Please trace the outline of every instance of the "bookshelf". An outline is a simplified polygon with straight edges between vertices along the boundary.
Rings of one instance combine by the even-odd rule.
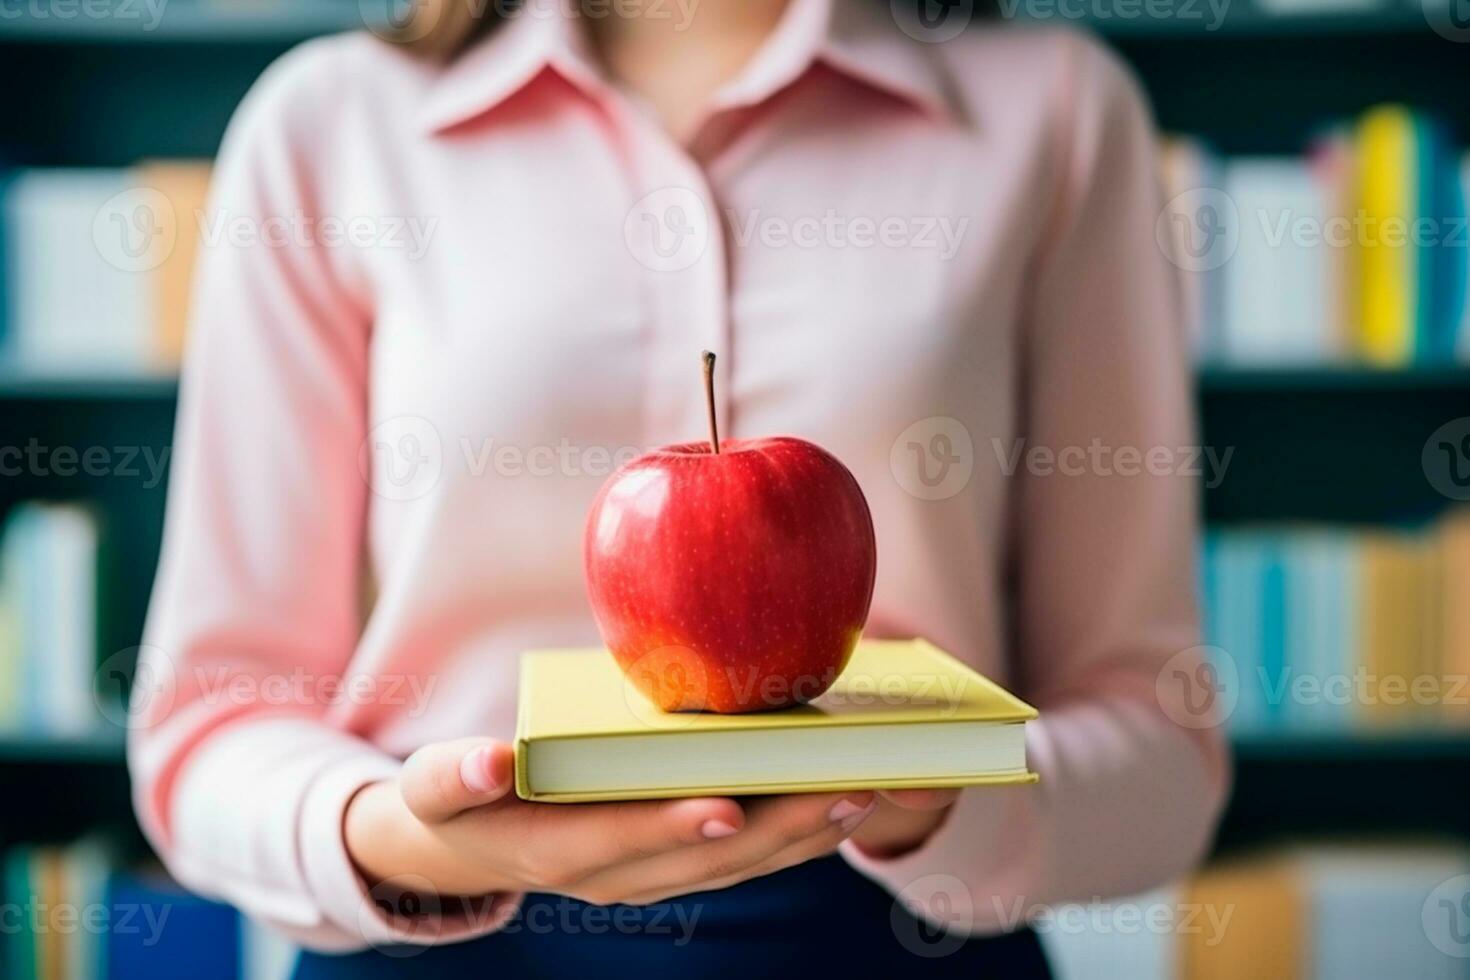
[[[21,166],[125,166],[147,158],[212,156],[234,106],[264,66],[300,39],[362,26],[360,5],[349,0],[173,0],[155,30],[120,20],[0,18],[0,83],[12,96],[0,138],[0,159]],[[1088,18],[1139,71],[1164,129],[1200,132],[1222,153],[1293,153],[1324,123],[1389,99],[1434,109],[1452,123],[1461,146],[1470,143],[1470,62],[1464,48],[1434,33],[1417,0],[1391,0],[1366,9],[1281,16],[1260,2],[1233,2],[1217,30],[1187,19]],[[1204,516],[1214,525],[1280,520],[1391,524],[1426,521],[1448,503],[1424,479],[1419,460],[1425,439],[1443,421],[1470,414],[1470,367],[1380,370],[1306,367],[1271,369],[1206,368],[1197,379],[1204,444],[1236,449],[1226,480],[1204,496]],[[1470,839],[1470,785],[1444,774],[1470,760],[1470,732],[1435,731],[1376,735],[1263,735],[1238,738],[1237,787],[1218,844],[1224,851],[1281,835],[1431,829]],[[35,438],[49,445],[145,446],[160,453],[171,445],[177,384],[172,378],[33,378],[0,372],[0,446]],[[34,806],[0,808],[0,844],[39,835],[50,839],[90,823],[109,823],[136,837],[128,802],[121,730],[73,739],[0,738],[0,792],[31,792]],[[0,515],[23,499],[82,497],[98,502],[112,539],[113,595],[100,627],[105,651],[137,644],[162,528],[164,487],[126,478],[29,474],[0,481]],[[1381,788],[1369,797],[1360,788],[1370,780]]]

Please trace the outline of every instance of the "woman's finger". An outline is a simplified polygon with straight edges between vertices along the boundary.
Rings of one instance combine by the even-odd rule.
[[[417,818],[426,823],[443,822],[469,809],[492,803],[505,797],[513,787],[514,754],[510,746],[488,738],[469,738],[426,745],[406,759],[399,781],[404,802]]]
[[[765,876],[830,854],[857,829],[872,810],[867,809],[862,818],[847,822],[833,824],[823,831],[789,845],[757,864],[725,878],[700,884],[698,890],[705,891],[724,889],[745,881]],[[690,889],[686,888],[660,889],[628,896],[620,900],[626,904],[639,905],[654,904],[689,893]]]
[[[905,789],[880,791],[880,797],[905,810],[926,811],[938,810],[949,806],[957,800],[961,791],[957,789]]]
[[[520,870],[533,885],[564,888],[603,870],[736,835],[746,823],[743,807],[732,799],[714,797],[576,805],[526,804],[494,813],[498,834],[506,834],[515,841]]]
[[[652,893],[677,894],[699,891],[726,880],[744,880],[757,867],[793,845],[811,841],[814,848],[822,848],[822,839],[830,837],[834,844],[852,831],[873,811],[876,801],[872,793],[852,794],[822,794],[761,798],[747,802],[745,828],[729,837],[631,863],[610,867],[581,881],[575,894],[590,901],[604,903]]]

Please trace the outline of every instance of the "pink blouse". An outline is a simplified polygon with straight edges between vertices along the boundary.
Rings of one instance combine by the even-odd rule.
[[[793,0],[775,35],[713,102],[695,138],[681,146],[597,72],[574,16],[536,3],[446,67],[418,60],[365,33],[309,42],[268,70],[236,113],[219,160],[198,273],[164,549],[135,696],[130,752],[138,810],[149,837],[178,878],[323,949],[460,938],[500,926],[517,896],[427,936],[407,934],[371,903],[342,843],[348,799],[428,741],[514,730],[518,653],[533,646],[597,644],[580,568],[584,514],[610,469],[641,449],[705,434],[698,350],[719,351],[721,431],[729,437],[790,433],[822,444],[852,468],[872,508],[880,557],[869,634],[926,637],[1018,691],[1042,710],[1027,743],[1039,786],[965,791],[939,832],[913,853],[880,861],[843,846],[850,864],[940,923],[979,934],[1008,928],[1038,903],[1136,892],[1186,872],[1207,847],[1229,780],[1221,733],[1170,678],[1196,666],[1193,550],[1197,503],[1187,448],[1195,440],[1174,273],[1154,238],[1159,203],[1151,125],[1133,79],[1102,47],[1068,32],[981,28],[944,42],[890,20],[887,5],[863,0]]]

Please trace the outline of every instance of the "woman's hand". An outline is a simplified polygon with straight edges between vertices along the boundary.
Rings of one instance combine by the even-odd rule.
[[[944,822],[953,803],[958,799],[960,791],[955,789],[880,790],[875,812],[853,835],[853,841],[865,855],[880,858],[896,857],[920,847]]]
[[[484,738],[427,745],[408,759],[397,781],[368,785],[353,798],[346,813],[344,831],[348,850],[370,884],[410,875],[429,881],[440,896],[473,896],[506,891],[555,892],[595,903],[651,904],[681,894],[725,887],[830,853],[874,812],[878,805],[873,793],[791,795],[749,799],[703,798],[579,805],[525,803],[513,794],[513,754],[508,746]]]

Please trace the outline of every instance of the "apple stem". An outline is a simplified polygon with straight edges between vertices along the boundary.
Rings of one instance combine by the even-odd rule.
[[[714,389],[714,371],[716,356],[713,352],[706,350],[701,352],[710,434],[710,444],[715,455],[720,454],[720,450]]]

